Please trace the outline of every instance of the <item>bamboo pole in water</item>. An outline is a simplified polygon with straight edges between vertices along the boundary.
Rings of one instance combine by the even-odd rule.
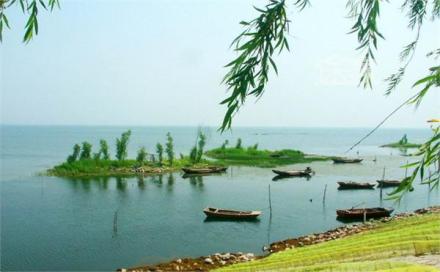
[[[325,204],[326,195],[327,185],[326,183],[325,186],[323,196],[323,204]]]

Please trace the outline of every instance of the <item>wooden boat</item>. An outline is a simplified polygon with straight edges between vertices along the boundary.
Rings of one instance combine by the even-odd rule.
[[[287,171],[277,170],[273,169],[272,171],[279,176],[286,177],[306,177],[311,176],[311,175],[313,172],[311,168],[309,167],[308,167],[304,170],[297,170]]]
[[[390,208],[386,208],[377,207],[373,208],[354,208],[342,210],[338,210],[336,211],[337,215],[337,218],[342,219],[363,219],[364,217],[364,213],[366,218],[375,218],[386,217],[390,216],[394,209]]]
[[[182,168],[183,171],[187,174],[203,174],[216,173],[225,172],[227,168],[228,167],[208,167],[206,168]]]
[[[336,163],[359,163],[364,159],[358,159],[342,158],[332,158],[333,162]]]
[[[377,180],[378,186],[379,187],[383,187],[381,188],[388,187],[396,187],[400,185],[401,183],[401,181],[397,180]]]
[[[207,217],[219,218],[228,219],[254,219],[263,213],[260,211],[243,211],[233,210],[221,209],[209,207],[208,207],[203,210]]]
[[[340,190],[349,189],[374,189],[375,184],[366,183],[352,182],[343,182],[341,181],[336,183],[340,184],[339,185],[338,189]]]

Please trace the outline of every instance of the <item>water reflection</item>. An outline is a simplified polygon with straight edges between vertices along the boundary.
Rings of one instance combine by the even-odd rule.
[[[274,177],[273,176],[272,181],[276,181],[280,180],[293,178],[294,179],[298,178],[301,179],[306,179],[308,181],[313,177],[311,176],[288,176],[278,175]]]

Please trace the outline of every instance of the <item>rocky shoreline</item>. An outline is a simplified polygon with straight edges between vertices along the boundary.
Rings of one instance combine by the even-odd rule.
[[[237,263],[246,262],[266,257],[267,255],[289,249],[320,243],[345,237],[375,228],[378,224],[402,219],[408,217],[421,215],[427,213],[440,213],[440,206],[435,206],[416,210],[413,212],[403,213],[390,217],[377,220],[371,220],[365,223],[345,225],[322,233],[316,233],[308,235],[276,242],[272,243],[266,250],[268,254],[261,256],[257,256],[252,253],[244,253],[240,252],[234,253],[216,253],[211,255],[194,258],[186,258],[178,259],[165,263],[135,267],[125,269],[123,268],[116,270],[121,272],[168,271],[208,271],[217,268]]]

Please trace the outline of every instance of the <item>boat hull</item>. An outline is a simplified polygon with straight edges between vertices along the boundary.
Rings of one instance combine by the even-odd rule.
[[[225,172],[227,169],[227,167],[212,167],[210,168],[182,168],[182,171],[187,174],[203,174],[218,173]]]
[[[338,190],[343,190],[360,189],[374,189],[375,184],[366,183],[362,183],[344,182],[338,182],[339,185]]]
[[[235,220],[244,219],[256,219],[262,213],[259,211],[242,211],[230,210],[211,208],[205,208],[203,211],[207,217],[211,218],[230,219],[237,219]]]
[[[288,171],[272,170],[273,172],[274,173],[280,176],[289,177],[306,177],[311,176],[311,174],[310,172],[302,171]]]
[[[362,162],[363,159],[352,159],[338,158],[334,158],[332,159],[335,164],[350,163],[358,163]]]
[[[401,183],[401,181],[395,180],[377,180],[378,186],[379,187],[385,188],[386,187],[398,187]]]
[[[338,210],[336,211],[338,220],[339,219],[363,219],[364,217],[364,213],[366,218],[377,218],[386,217],[390,216],[394,209],[388,208],[367,208],[365,209],[356,209]]]

